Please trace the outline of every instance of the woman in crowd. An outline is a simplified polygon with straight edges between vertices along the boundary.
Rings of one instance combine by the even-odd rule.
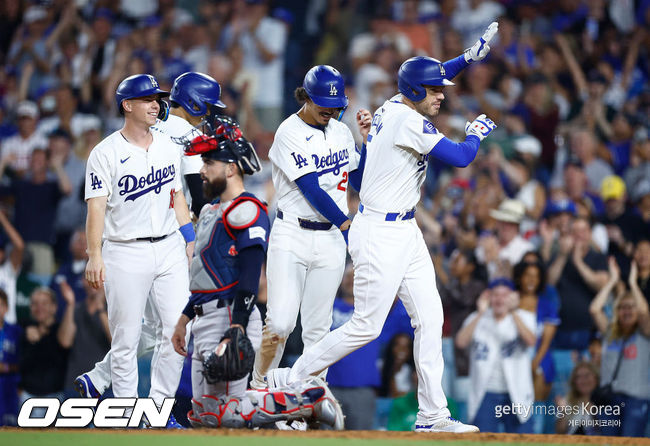
[[[557,409],[566,415],[562,416],[556,416],[556,432],[559,434],[582,435],[596,435],[599,431],[589,411],[580,410],[576,411],[572,410],[574,406],[583,407],[591,407],[593,403],[591,396],[598,386],[599,380],[599,374],[597,369],[592,363],[586,362],[580,362],[574,368],[571,374],[569,384],[569,392],[566,397],[558,396],[555,401]]]

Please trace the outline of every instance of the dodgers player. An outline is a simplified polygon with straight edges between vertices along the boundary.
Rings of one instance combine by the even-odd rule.
[[[348,103],[341,74],[335,69],[326,65],[318,65],[309,70],[304,79],[303,87],[296,88],[295,97],[304,106],[280,125],[269,153],[272,164],[272,176],[278,199],[278,211],[270,236],[267,269],[268,298],[266,323],[263,334],[262,345],[256,356],[251,387],[266,388],[265,377],[267,370],[277,367],[281,359],[287,337],[293,331],[300,309],[303,330],[302,339],[305,347],[311,346],[327,333],[332,322],[333,301],[344,271],[348,228],[351,223],[347,216],[347,188],[349,182],[358,189],[363,169],[363,159],[356,150],[352,135],[347,126],[339,121]],[[367,135],[370,125],[370,112],[360,109],[357,119],[362,134]]]
[[[268,382],[292,384],[319,373],[340,359],[378,336],[396,295],[403,301],[415,329],[414,356],[418,378],[418,395],[419,409],[414,430],[421,432],[476,432],[479,428],[464,424],[450,417],[441,383],[443,368],[441,345],[443,315],[440,297],[436,288],[433,264],[421,232],[414,219],[415,207],[420,198],[420,188],[424,182],[428,160],[432,156],[455,166],[464,167],[474,159],[480,142],[497,126],[483,115],[466,125],[466,140],[458,144],[444,137],[430,121],[439,111],[445,86],[454,85],[445,75],[454,76],[468,64],[466,56],[462,55],[443,64],[430,57],[415,57],[403,62],[398,74],[399,94],[387,101],[375,112],[368,140],[367,160],[360,193],[361,203],[351,228],[349,249],[355,271],[354,281],[355,309],[350,321],[330,333],[303,353],[291,369],[278,369],[268,372]],[[493,23],[476,45],[469,50],[471,60],[481,60],[489,50],[488,42],[497,30]]]
[[[86,277],[93,288],[105,287],[112,340],[111,375],[115,397],[137,397],[138,372],[136,355],[145,305],[149,299],[153,310],[162,323],[162,339],[157,343],[152,364],[150,397],[160,406],[164,398],[175,395],[182,368],[182,358],[174,353],[171,339],[177,315],[186,304],[189,294],[188,260],[194,247],[194,234],[180,179],[180,155],[177,145],[168,137],[150,129],[161,113],[161,98],[168,95],[151,75],[139,74],[127,78],[119,84],[116,94],[118,108],[125,117],[124,126],[104,139],[92,150],[87,164],[85,194],[88,203],[87,232],[89,260],[86,269]]]
[[[204,179],[203,186],[206,196],[214,200],[202,209],[197,226],[196,250],[191,265],[191,297],[178,321],[172,340],[175,350],[185,356],[186,328],[189,321],[194,319],[191,330],[194,337],[194,352],[192,358],[192,408],[187,417],[195,427],[256,427],[282,420],[313,418],[323,421],[336,428],[342,428],[342,412],[325,384],[316,380],[312,388],[305,387],[297,392],[293,389],[272,393],[253,391],[246,395],[247,377],[235,381],[210,383],[203,375],[203,358],[231,340],[219,341],[230,327],[242,330],[250,339],[254,349],[259,349],[262,335],[262,323],[259,311],[255,305],[261,270],[265,257],[270,225],[266,205],[253,195],[245,191],[243,180],[245,174],[251,175],[260,170],[260,163],[251,144],[243,138],[231,121],[216,120],[221,123],[215,135],[197,137],[187,146],[188,154],[202,155],[203,165],[200,171]]]
[[[185,196],[197,216],[202,206],[206,202],[203,196],[202,183],[199,172],[202,166],[200,157],[185,156],[184,150],[185,145],[180,143],[184,138],[196,136],[200,134],[196,127],[209,120],[217,110],[226,106],[220,100],[220,87],[216,80],[205,74],[194,72],[189,72],[181,75],[175,80],[170,93],[171,110],[167,119],[158,119],[152,129],[172,137],[174,141],[179,143],[179,150],[181,154],[181,171]],[[93,370],[81,375],[75,379],[74,385],[81,395],[87,397],[99,397],[111,385],[110,372],[111,351],[109,351],[102,361],[96,364]],[[147,304],[137,356],[139,357],[153,351],[157,340],[161,335],[160,323],[154,315],[151,306]],[[160,115],[165,118],[164,111]],[[191,195],[187,192],[189,187]]]

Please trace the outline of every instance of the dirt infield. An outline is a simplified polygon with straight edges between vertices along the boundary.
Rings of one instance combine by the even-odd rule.
[[[264,437],[268,439],[275,438],[336,439],[399,441],[436,441],[449,442],[460,441],[464,443],[515,443],[519,444],[532,443],[557,444],[637,445],[650,445],[650,439],[645,438],[586,436],[550,435],[507,434],[488,433],[470,434],[446,434],[382,431],[309,431],[305,432],[293,431],[230,429],[200,429],[176,430],[131,430],[109,429],[31,429],[9,428],[0,428],[0,433],[19,433],[54,432],[85,436],[89,439],[95,434],[107,433],[134,436],[160,435],[171,436],[192,436],[215,437],[215,441],[220,437]]]

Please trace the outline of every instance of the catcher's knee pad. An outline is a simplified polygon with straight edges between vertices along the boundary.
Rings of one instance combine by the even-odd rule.
[[[245,411],[243,405],[240,399],[236,398],[231,398],[227,400],[221,399],[208,395],[204,395],[201,399],[201,403],[196,403],[196,406],[202,411],[197,415],[202,426],[214,428],[222,427],[235,428],[250,428],[254,427],[252,420],[256,409]]]
[[[191,399],[192,409],[188,412],[187,417],[192,427],[196,428],[203,427],[202,421],[199,414],[203,413],[203,405],[198,401],[193,398]]]

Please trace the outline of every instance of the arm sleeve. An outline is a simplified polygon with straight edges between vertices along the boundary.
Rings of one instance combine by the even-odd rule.
[[[259,246],[251,246],[239,252],[238,256],[240,268],[239,283],[239,287],[233,304],[233,308],[231,324],[238,324],[245,328],[247,327],[250,315],[254,307],[258,292],[261,269],[265,259],[265,251]]]
[[[366,154],[367,156],[366,144],[362,144],[362,147],[360,152],[359,161],[357,168],[349,173],[349,180],[350,184],[356,191],[360,191],[364,168],[365,168]]]
[[[442,138],[433,148],[429,154],[442,161],[457,167],[465,167],[475,159],[481,139],[474,135],[469,135],[463,143],[457,143],[445,137]]]
[[[458,73],[470,65],[465,61],[464,54],[461,55],[453,59],[451,59],[443,63],[443,67],[446,73],[445,78],[452,79],[459,74]]]
[[[338,207],[334,201],[324,190],[320,188],[318,181],[318,176],[316,172],[311,172],[295,180],[298,187],[309,202],[319,213],[336,226],[340,227],[348,218]]]
[[[195,216],[199,216],[201,210],[206,203],[208,203],[203,194],[202,186],[202,182],[200,174],[192,173],[194,174],[186,174],[185,178],[192,200],[191,209]]]

